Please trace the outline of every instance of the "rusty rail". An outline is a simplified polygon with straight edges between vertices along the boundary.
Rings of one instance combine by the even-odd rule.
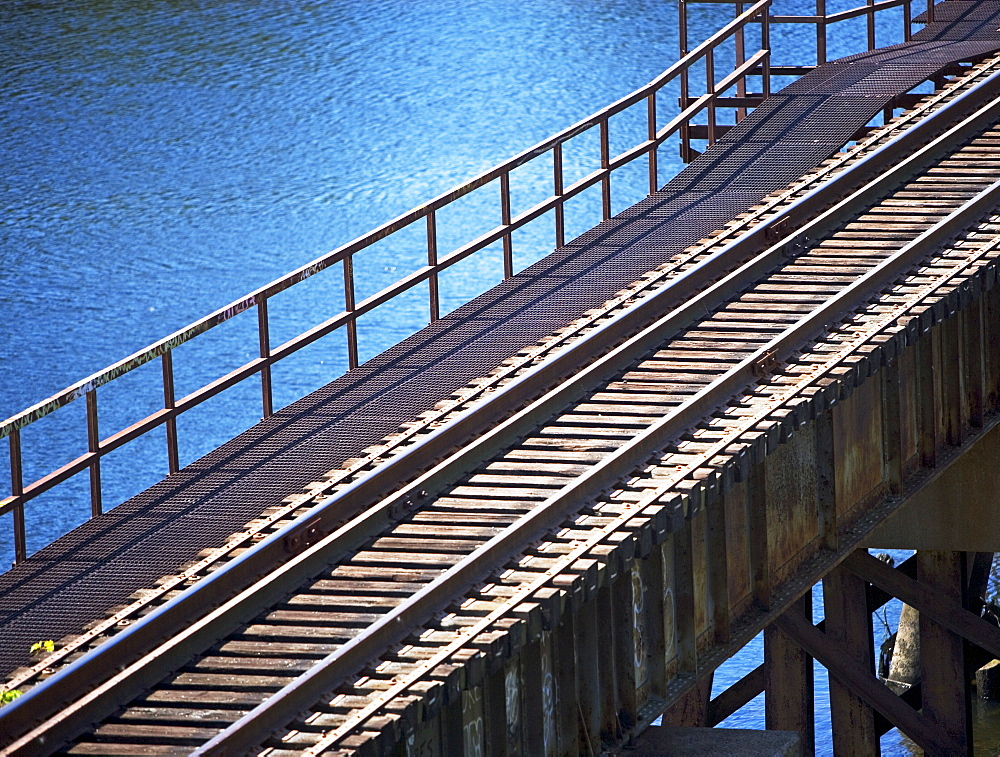
[[[519,436],[620,364],[628,363],[699,314],[727,291],[738,290],[784,255],[787,248],[820,237],[823,229],[842,221],[935,158],[957,140],[995,122],[998,111],[996,96],[1000,74],[996,74],[795,204],[771,222],[787,217],[804,224],[785,241],[768,247],[766,225],[757,227],[563,352],[558,357],[531,370],[450,425],[446,425],[402,456],[320,503],[309,515],[275,534],[0,711],[0,722],[9,733],[24,734],[48,716],[55,719],[17,745],[26,747],[48,728],[73,730],[133,691],[141,691],[150,681],[174,668],[192,649],[205,648],[253,615],[256,608],[284,595],[294,583],[312,575],[388,521],[397,519],[442,485],[513,437]],[[809,315],[725,376],[585,476],[550,499],[551,511],[542,508],[523,522],[523,529],[541,527],[556,513],[586,498],[587,492],[606,485],[656,447],[730,396],[742,382],[753,381],[757,361],[768,353],[780,359],[801,340],[808,338],[849,305],[840,300],[827,304],[819,315]],[[550,385],[556,363],[573,376],[391,497],[380,499],[392,488],[377,479],[400,480],[399,472],[413,456],[431,458],[451,448],[446,439],[462,423],[482,429],[492,406],[516,406],[521,398],[535,396],[537,387]],[[996,203],[1000,182],[897,254],[894,265],[904,266]],[[662,303],[677,299],[685,303],[595,362],[593,348],[627,332],[626,323],[643,323],[650,312],[663,312]],[[894,275],[888,262],[849,290],[856,300],[877,291]],[[289,559],[285,545],[312,529],[320,540]],[[256,738],[263,721],[240,733],[230,731],[210,748]],[[985,98],[990,103],[940,135],[940,124]],[[467,580],[469,567],[442,577],[442,584]],[[717,283],[712,283],[748,253],[753,259]],[[494,560],[503,536],[481,553],[484,560]],[[96,684],[121,666],[128,666],[110,681]],[[863,185],[843,201],[844,188]],[[292,706],[292,698],[272,705],[278,709]],[[90,693],[77,703],[80,690]],[[144,663],[129,664],[145,655]]]
[[[762,25],[761,40],[766,43],[770,0],[759,0],[646,85],[566,129],[452,189],[228,305],[165,338],[0,423],[0,438],[8,437],[11,475],[10,496],[0,500],[0,515],[13,512],[15,563],[27,558],[24,504],[72,477],[89,470],[91,515],[102,513],[101,458],[163,424],[166,428],[168,472],[180,469],[176,417],[242,381],[260,374],[262,417],[273,414],[271,365],[339,329],[346,329],[348,366],[354,369],[359,363],[357,319],[422,283],[428,281],[430,321],[440,318],[439,273],[499,241],[503,247],[503,277],[513,276],[513,233],[550,211],[554,212],[556,247],[565,244],[565,202],[600,183],[603,219],[612,216],[611,175],[615,170],[647,155],[649,192],[658,189],[657,150],[701,111],[712,108],[719,97],[734,86],[742,86],[755,69],[767,68],[770,51],[764,45],[717,83],[711,75],[707,93],[689,102],[664,126],[658,124],[656,97],[661,90],[703,59],[713,72],[715,50],[753,23]],[[258,356],[225,375],[178,399],[174,395],[173,349],[255,307],[257,312]],[[270,346],[268,299],[337,264],[342,264],[345,309],[281,345]],[[83,397],[86,401],[88,451],[31,483],[24,483],[21,431],[32,423]],[[354,256],[379,241],[420,221],[426,225],[426,264],[385,289],[357,302],[355,293]],[[102,438],[98,417],[97,389],[157,358],[162,366],[163,408],[111,435]],[[473,191],[499,181],[501,224],[444,255],[438,253],[437,212]],[[552,153],[553,195],[515,216],[511,209],[511,173],[517,168]],[[601,166],[566,187],[563,169],[563,145],[596,127],[599,133]],[[646,139],[615,157],[610,154],[610,118],[642,102],[646,104]]]

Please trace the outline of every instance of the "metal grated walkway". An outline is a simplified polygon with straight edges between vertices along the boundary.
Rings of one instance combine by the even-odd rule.
[[[952,63],[982,57],[1000,49],[1000,0],[975,3],[958,0],[937,7],[937,19],[907,43],[842,59],[820,67],[772,97],[656,193],[569,243],[534,265],[360,367],[288,407],[126,503],[74,530],[0,577],[0,674],[29,662],[27,651],[33,641],[76,633],[142,588],[220,543],[248,521],[377,442],[474,379],[487,374],[507,358],[573,320],[829,157],[893,99]]]

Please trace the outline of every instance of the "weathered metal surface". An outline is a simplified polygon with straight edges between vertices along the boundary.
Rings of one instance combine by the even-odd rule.
[[[882,489],[885,476],[883,461],[883,428],[879,410],[882,404],[881,385],[877,382],[869,382],[843,401],[845,408],[843,412],[834,414],[835,461],[834,465],[837,475],[835,484],[837,513],[838,520],[849,520],[853,514],[852,510],[880,498],[884,493]]]
[[[975,391],[966,397],[955,388],[991,370],[983,347],[996,328],[977,298],[994,289],[996,246],[979,239],[945,248],[936,264],[906,280],[899,274],[996,201],[988,181],[944,177],[934,168],[901,192],[940,191],[977,198],[942,224],[874,223],[878,238],[849,224],[812,248],[770,250],[735,275],[725,287],[665,318],[511,420],[469,460],[448,461],[370,515],[364,532],[352,524],[331,533],[313,516],[302,522],[302,549],[281,570],[151,654],[159,667],[132,666],[94,693],[94,710],[75,702],[59,715],[70,731],[117,704],[96,701],[108,691],[126,699],[221,637],[230,639],[198,656],[154,694],[71,747],[80,753],[155,737],[187,750],[243,752],[308,705],[317,707],[304,721],[294,721],[273,753],[416,748],[429,753],[508,753],[577,753],[619,742],[648,719],[645,714],[671,704],[678,720],[700,725],[709,719],[711,670],[756,630],[792,605],[810,584],[846,555],[895,503],[883,497],[923,474],[904,475],[902,419],[913,422],[922,463],[939,460],[939,448],[966,439],[985,418]],[[855,681],[869,704],[931,744],[955,743],[939,724],[911,716],[845,661],[834,661],[841,680]],[[176,714],[189,696],[230,707],[237,721],[205,745],[206,729],[183,727]],[[918,378],[904,386],[941,399],[934,412],[914,417],[892,393],[905,385],[891,366],[909,353]],[[803,620],[786,616],[773,636],[823,653],[840,647]],[[767,675],[801,691],[807,675],[772,665]],[[124,664],[141,649],[140,633],[115,646]],[[55,685],[40,689],[8,712],[29,713]],[[514,716],[522,697],[542,705],[532,722]],[[223,568],[213,584],[231,593],[242,583]],[[742,334],[730,356],[713,341],[721,333]],[[392,653],[360,672],[360,666],[390,646]],[[831,326],[817,343],[807,340],[823,322]],[[268,548],[287,545],[291,532],[276,535]],[[763,357],[780,371],[760,376]],[[903,267],[875,273],[886,258]],[[281,593],[313,575],[292,597]],[[487,559],[462,563],[464,551]],[[351,663],[343,650],[365,650]],[[63,677],[84,676],[83,663]],[[731,371],[717,379],[720,363]]]
[[[231,497],[226,497],[224,511],[217,522],[199,524],[199,532],[207,540],[211,539],[213,534],[220,538],[234,529],[242,526],[246,519],[256,514],[255,510],[261,506],[259,497],[262,487],[257,485],[249,486],[251,482],[244,481],[250,488],[246,491],[234,491]],[[140,582],[144,580],[151,581],[162,572],[169,569],[159,564],[147,566],[147,573],[142,573],[138,566],[130,563],[127,568],[135,581]],[[69,606],[78,607],[82,609],[88,606],[82,602],[81,596],[73,595],[71,590],[54,601],[60,608]],[[253,531],[262,527],[258,524],[242,533],[241,537],[232,539],[226,549],[238,549],[247,544],[252,543]],[[125,585],[122,568],[115,569],[114,580],[103,587],[105,595],[113,589],[121,591],[117,588]],[[186,542],[176,539],[164,539],[162,545],[158,545],[155,551],[158,555],[163,555],[166,562],[166,548]],[[314,481],[318,478],[322,480],[322,468],[317,468],[304,471],[303,475],[310,481]],[[69,625],[59,628],[64,619],[54,619],[46,624],[50,627],[57,628],[62,632],[70,629]],[[370,433],[372,428],[378,428],[378,424],[373,422],[372,418],[364,417],[365,432]],[[428,378],[428,383],[436,383],[436,391],[446,391],[448,387],[436,382],[431,382]],[[89,589],[84,592],[76,592],[85,596],[94,597],[98,594]],[[145,554],[149,554],[151,550],[138,546],[134,552]],[[396,422],[395,415],[387,419],[380,419],[379,424],[384,421],[392,425]],[[268,516],[266,523],[278,522],[278,517]],[[287,490],[274,492],[275,498],[283,496]],[[340,417],[337,424],[338,427],[348,428]],[[286,419],[275,420],[275,426],[282,426]],[[29,629],[23,631],[22,635],[31,636],[34,632]],[[218,482],[218,486],[231,485],[232,481]],[[260,444],[261,440],[254,438],[251,442],[256,446]],[[302,467],[300,458],[294,466],[298,469]],[[285,513],[293,511],[294,507],[288,507],[283,509]],[[316,436],[310,429],[309,438],[314,440]],[[127,593],[122,591],[118,598],[123,599]],[[15,629],[7,628],[8,636],[12,634]],[[255,492],[252,497],[246,492],[251,489]],[[174,564],[184,556],[173,558]],[[81,461],[80,465],[89,464],[89,461]],[[109,596],[106,603],[111,601],[115,598]],[[328,467],[325,457],[323,468]],[[477,338],[476,343],[480,344],[483,340]],[[202,503],[207,505],[211,510],[211,503]],[[590,288],[593,281],[585,285]],[[191,550],[195,549],[198,545],[192,545]],[[103,624],[106,629],[109,624]],[[171,519],[175,514],[171,512]],[[59,615],[63,615],[62,609]]]
[[[710,528],[714,521],[708,516],[719,504],[717,474],[698,480],[705,482],[692,487],[682,487],[684,479],[668,472],[674,465],[671,460],[686,453],[682,443],[678,449],[665,452],[648,481],[641,477],[634,479],[622,493],[623,499],[616,504],[614,496],[606,505],[618,513],[606,527],[611,531],[590,528],[593,534],[583,537],[570,533],[560,542],[555,542],[540,557],[530,559],[543,560],[539,566],[551,571],[561,565],[560,574],[578,564],[584,556],[606,546],[608,550],[603,553],[607,562],[597,564],[591,584],[591,566],[583,568],[582,601],[576,613],[576,621],[584,647],[577,647],[576,684],[581,695],[589,695],[583,700],[578,700],[582,713],[577,736],[583,743],[614,742],[624,733],[622,723],[638,722],[637,710],[644,704],[635,677],[631,678],[632,686],[626,689],[594,687],[594,682],[603,680],[630,681],[630,676],[618,676],[625,660],[634,665],[636,649],[636,637],[634,623],[602,625],[598,619],[616,616],[616,596],[618,612],[628,609],[633,578],[631,570],[623,570],[627,560],[642,556],[641,527],[624,540],[604,543],[610,536],[648,510],[651,517],[664,508],[658,501],[673,486],[680,486],[685,493],[672,505],[688,517],[675,526],[670,519],[663,525],[674,530],[669,540],[673,552],[667,559],[673,563],[673,575],[669,577],[672,590],[672,648],[676,650],[676,673],[694,674],[708,662],[721,632],[713,627],[719,618],[729,618],[729,613],[720,613],[719,605],[728,601],[722,588],[728,588],[728,581],[716,579],[717,569],[709,559],[705,544],[713,539]],[[759,432],[762,446],[760,458],[766,451],[771,455],[756,463],[763,464],[763,476],[753,487],[763,498],[767,520],[780,523],[781,509],[770,509],[771,499],[780,500],[782,495],[773,489],[776,485],[783,494],[791,478],[789,471],[797,464],[814,470],[817,445],[814,437],[799,427],[808,419],[804,416],[799,420],[789,420]],[[779,598],[789,580],[793,579],[814,559],[819,541],[821,537],[814,513],[812,519],[778,531],[778,538],[768,537],[766,530],[747,529],[747,540],[764,538],[763,551],[772,557],[754,566],[756,572],[763,571],[769,575],[772,587],[771,600],[777,609],[788,600]],[[451,489],[448,507],[453,508],[452,500],[467,499],[471,505],[473,497],[487,498],[493,511],[510,511],[515,519],[531,508],[526,501],[550,499],[544,492],[546,482],[555,472],[546,474],[544,470],[529,472],[518,487],[514,474],[500,473],[501,468],[475,475]],[[862,396],[870,372],[881,365],[882,357],[872,366],[867,363],[855,363],[847,359],[872,337],[874,326],[867,324],[857,332],[863,338],[831,353],[820,343],[817,354],[824,355],[834,370],[829,377],[836,380],[832,387],[851,386],[854,396]],[[620,437],[623,433],[610,414],[605,421],[594,406],[597,398],[590,398],[590,403],[566,414],[564,419],[551,426],[558,437],[560,433],[580,437],[585,435],[585,428],[599,429],[606,428]],[[495,693],[496,689],[488,684],[490,677],[496,674],[496,669],[491,667],[511,658],[523,644],[523,640],[514,645],[510,629],[506,629],[501,636],[490,637],[479,645],[486,658],[487,690]],[[662,347],[627,374],[641,373],[651,378],[657,370],[669,380],[679,369],[673,365],[681,356]],[[392,553],[401,549],[409,549],[413,538],[398,534],[393,539],[381,540],[360,555],[364,562],[395,560]],[[421,559],[429,568],[432,564],[446,567],[456,558],[446,557],[447,548],[425,540]],[[866,406],[862,403],[838,402],[834,409],[834,427],[837,423],[837,413],[862,412]],[[474,622],[474,627],[488,636],[487,628],[503,616],[488,612],[486,618]],[[463,735],[468,733],[467,724],[476,722],[475,713],[472,700],[463,700],[463,711],[472,715],[464,720]],[[891,311],[878,315],[875,322],[882,329],[893,323],[899,311]],[[740,434],[752,434],[760,416],[751,415],[745,426],[736,423]],[[702,717],[708,699],[696,699],[692,701],[692,717]],[[709,316],[721,318],[720,322],[733,323],[730,317],[735,311],[727,306]],[[752,356],[743,362],[746,370],[750,371],[754,356],[766,349],[753,345],[747,350]],[[576,486],[556,477],[550,487],[562,486],[565,493],[570,493]],[[841,528],[850,527],[855,509],[852,504],[844,510],[845,519]],[[465,624],[458,622],[459,610],[454,625],[448,622],[440,632],[454,633]],[[653,421],[651,439],[661,439],[661,423]],[[765,414],[779,411],[783,405],[763,403]],[[626,455],[620,456],[628,469],[634,468],[638,461]],[[484,733],[497,732],[486,714],[483,725]],[[283,622],[305,622],[305,617],[286,615],[282,616]],[[264,722],[262,710],[242,720]],[[913,293],[915,304],[926,293],[918,286]],[[816,479],[806,479],[804,486],[816,490],[818,486]],[[477,602],[468,605],[472,617],[489,609],[473,610]],[[341,739],[349,737],[344,724],[337,727]],[[205,668],[207,675],[217,675],[214,662]],[[637,508],[635,512],[622,508],[622,502],[631,502]],[[540,587],[548,583],[550,576],[539,576],[541,583],[528,585]],[[279,619],[269,617],[254,622],[262,625]],[[807,374],[804,378],[806,385],[820,378]],[[418,555],[407,550],[406,559],[411,563]],[[803,491],[801,487],[789,492],[792,496],[801,496]],[[588,654],[585,640],[592,635],[593,639]],[[774,332],[781,333],[780,321],[775,320]],[[628,451],[634,442],[621,445],[621,451]],[[467,693],[476,691],[477,683],[464,689]],[[882,470],[882,459],[880,455],[876,459],[878,470]],[[589,475],[591,479],[604,483],[599,475]],[[316,615],[328,624],[331,616]],[[724,522],[714,527],[725,533]],[[689,399],[684,406],[699,407]],[[318,684],[320,692],[324,684],[328,689],[334,683]],[[299,707],[299,702],[287,705],[293,710]],[[641,418],[645,413],[641,410],[632,412]],[[728,443],[717,447],[720,452],[728,447]],[[663,635],[666,640],[671,635],[666,628]],[[465,644],[460,635],[454,643]],[[853,366],[850,371],[842,372],[840,368]],[[581,667],[581,660],[588,660],[587,667]],[[320,544],[313,549],[321,550],[326,545]],[[783,437],[786,442],[783,447],[778,444]],[[562,511],[559,517],[565,517],[569,511]],[[868,365],[863,372],[857,365]],[[604,466],[610,472],[616,470],[611,466]],[[700,709],[696,705],[699,700],[704,703]],[[490,743],[476,740],[475,745]],[[585,700],[588,704],[589,710],[582,707]],[[628,495],[628,490],[634,491],[636,496]],[[712,450],[714,442],[709,442],[708,448]],[[756,549],[752,543],[747,552]],[[882,418],[882,413],[875,413],[876,418]],[[858,495],[866,498],[869,492]],[[799,265],[793,261],[785,265]],[[648,419],[638,425],[649,424]],[[698,366],[697,360],[689,365]],[[647,432],[639,437],[651,435]]]
[[[815,436],[812,429],[804,429],[795,435],[765,460],[765,481],[764,502],[767,509],[767,552],[771,556],[769,571],[773,580],[783,581],[808,554],[800,554],[801,549],[814,549],[818,535],[816,462]]]

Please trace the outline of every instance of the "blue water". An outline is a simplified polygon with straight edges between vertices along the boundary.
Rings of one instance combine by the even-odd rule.
[[[161,3],[6,0],[0,7],[0,160],[0,418],[9,416],[530,146],[649,81],[677,58],[676,3],[650,0],[423,0],[354,0],[252,4],[227,0]],[[179,396],[256,356],[254,320],[238,319],[175,353]],[[251,380],[180,420],[182,465],[260,419],[258,385]],[[30,481],[86,450],[81,401],[25,431],[25,477]],[[272,344],[278,344],[342,309],[343,284],[334,276],[319,276],[272,302]],[[105,506],[109,508],[166,473],[163,435],[155,433],[104,461]],[[340,375],[347,366],[342,336],[334,335],[274,371],[277,407]],[[28,506],[30,552],[88,517],[87,479],[79,476]],[[103,436],[155,410],[162,400],[157,365],[150,365],[100,393]],[[362,358],[376,354],[426,324],[425,292],[418,292],[360,323]],[[382,245],[358,263],[358,293],[371,294],[423,262],[422,231]],[[493,249],[442,280],[445,311],[500,280],[500,254]],[[472,199],[439,218],[442,251],[499,222],[496,200]],[[810,62],[810,34],[803,28],[774,34],[775,63]],[[553,249],[551,228],[527,232],[514,241],[518,269]],[[723,24],[730,11],[718,5],[691,5],[691,46]],[[840,26],[830,38],[830,58],[861,50],[864,21]],[[570,237],[599,221],[599,199],[592,193],[570,207]],[[638,169],[616,180],[615,211],[637,200],[645,193],[645,175]],[[643,136],[641,118],[627,117],[613,123],[612,140],[619,151]],[[567,150],[567,180],[597,165],[596,149]],[[540,192],[540,176],[530,173],[515,185],[514,200],[523,207]],[[0,566],[12,560],[11,516],[0,517]],[[680,168],[675,144],[660,152],[660,183]],[[760,703],[741,712],[742,724],[762,725]],[[891,17],[878,38],[883,45],[899,39]],[[661,124],[677,102],[673,89],[661,101]],[[778,12],[811,12],[808,2],[784,2]],[[0,478],[8,480],[7,449],[0,442]]]
[[[646,82],[676,59],[675,10],[668,5],[630,0],[586,6],[573,2],[401,2],[273,3],[262,9],[223,0],[187,5],[120,2],[15,2],[0,4],[1,64],[0,155],[5,166],[0,217],[0,417],[7,417],[496,164]],[[233,321],[175,352],[179,397],[254,357],[256,334],[253,316]],[[249,381],[179,420],[182,465],[260,419],[257,384]],[[330,272],[271,300],[272,345],[281,343],[343,308],[340,274]],[[30,481],[87,449],[79,402],[24,431],[25,477]],[[164,435],[158,433],[104,459],[102,477],[109,506],[165,475]],[[338,333],[274,369],[278,408],[346,370],[343,336]],[[101,430],[105,436],[157,409],[161,400],[158,366],[152,365],[100,391]],[[36,549],[88,515],[86,475],[79,475],[59,492],[38,499],[29,512],[29,549]],[[423,262],[422,227],[357,259],[358,297],[374,292]],[[425,290],[361,321],[361,358],[373,356],[426,324]],[[500,254],[494,249],[442,278],[445,312],[501,280]],[[438,218],[442,252],[499,222],[496,199],[474,198]],[[515,260],[521,268],[552,249],[551,231],[544,240],[516,240]],[[569,220],[576,234],[599,220],[593,195]],[[596,166],[596,155],[567,153],[567,178]],[[9,523],[0,519],[0,565],[10,553]],[[665,179],[677,168],[676,152],[663,156]],[[0,476],[7,480],[5,448],[0,451]],[[619,208],[642,197],[619,197]]]
[[[0,62],[6,75],[0,85],[0,208],[0,417],[7,417],[496,164],[642,85],[677,59],[677,10],[673,2],[539,0],[530,4],[491,1],[272,3],[264,10],[229,0],[196,3],[10,2],[0,5]],[[179,397],[255,357],[256,330],[252,313],[174,351]],[[260,419],[259,385],[252,379],[179,419],[182,465],[196,458]],[[271,300],[271,343],[277,345],[341,310],[344,298],[340,272],[329,272]],[[25,479],[33,480],[87,450],[80,401],[24,431]],[[105,508],[157,481],[166,471],[164,433],[156,432],[102,461]],[[345,337],[337,333],[275,368],[275,399],[279,408],[346,370]],[[107,436],[162,406],[159,366],[152,364],[100,391],[101,436]],[[424,262],[423,231],[420,225],[360,255],[356,264],[358,297],[376,292]],[[80,475],[29,508],[29,549],[35,550],[89,515],[87,475]],[[360,321],[361,359],[375,355],[424,325],[428,316],[425,287]],[[439,214],[441,253],[498,223],[497,198],[482,191]],[[499,281],[503,267],[497,246],[441,277],[445,312]],[[515,237],[515,264],[520,269],[553,249],[552,216]],[[812,43],[806,26],[773,33],[776,63],[810,60]],[[548,166],[513,178],[515,211],[548,194]],[[615,211],[639,200],[647,190],[643,165],[615,175]],[[599,198],[595,189],[568,206],[569,237],[599,221]],[[599,165],[595,141],[584,137],[565,155],[567,182]],[[643,107],[611,123],[615,153],[644,138]],[[728,20],[721,5],[691,5],[691,45]],[[830,57],[859,50],[863,21],[853,21],[831,34]],[[661,183],[680,168],[676,144],[659,151]],[[11,552],[9,516],[0,519],[0,565]],[[676,110],[676,88],[661,97],[661,124]],[[0,481],[9,479],[5,448],[0,451]],[[795,0],[778,10],[808,12],[808,5]],[[732,58],[731,49],[720,54],[718,76]]]

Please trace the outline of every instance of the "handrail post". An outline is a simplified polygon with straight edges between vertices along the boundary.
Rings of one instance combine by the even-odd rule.
[[[263,418],[269,418],[273,413],[273,397],[271,363],[270,364],[271,353],[269,339],[268,299],[262,296],[257,300],[259,355],[265,361],[260,372]]]
[[[679,30],[679,56],[682,60],[688,53],[687,14],[687,0],[678,0]],[[690,129],[689,122],[680,127],[681,155],[681,160],[686,163],[692,161]],[[689,96],[689,77],[687,65],[680,71],[680,94],[681,110],[687,108]]]
[[[868,51],[874,51],[876,44],[875,15],[874,0],[866,0],[866,6],[869,8],[866,14],[867,26],[867,37]]]
[[[740,26],[735,35],[735,43],[736,65],[738,69],[746,60],[745,41],[745,26]],[[746,98],[748,93],[747,88],[746,75],[742,75],[737,84],[737,96],[740,98]],[[735,121],[738,123],[746,117],[747,113],[747,109],[745,105],[741,105],[736,110],[736,116]],[[744,12],[744,2],[737,2],[735,6],[735,14],[737,18]]]
[[[553,148],[553,180],[554,194],[555,198],[561,198],[564,193],[563,160],[562,142],[556,142]],[[565,210],[564,201],[559,201],[555,207],[555,235],[556,249],[565,246]]]
[[[911,8],[912,0],[907,0],[903,4],[902,8],[903,14],[903,33],[904,41],[910,41],[912,33],[911,31],[912,21],[912,10]]]
[[[500,177],[501,213],[501,223],[504,227],[510,227],[511,221],[510,172],[505,170]],[[513,277],[513,257],[511,232],[508,228],[502,238],[504,280]]]
[[[86,393],[86,406],[88,441],[88,451],[96,455],[89,465],[90,473],[91,513],[93,518],[103,512],[100,471],[100,440],[98,422],[98,414],[96,386]]]
[[[20,429],[14,429],[9,436],[10,473],[11,477],[11,492],[14,497],[21,497],[23,493],[23,476],[22,457],[20,439]],[[23,502],[18,502],[13,509],[14,540],[15,554],[14,564],[17,565],[27,559],[26,542],[25,515]]]
[[[648,185],[649,193],[652,194],[656,192],[658,188],[658,147],[655,143],[657,132],[657,122],[656,93],[654,92],[647,97],[647,138],[654,143],[648,153]]]
[[[428,265],[436,270],[428,279],[429,293],[429,319],[432,324],[440,318],[440,306],[439,281],[436,269],[438,264],[437,252],[436,213],[433,209],[428,212],[426,219],[427,257]]]
[[[714,47],[708,51],[705,57],[706,93],[711,96],[707,106],[707,114],[708,144],[711,145],[716,141],[716,99],[715,82],[714,59]]]
[[[600,120],[600,157],[602,170],[606,172],[601,180],[602,194],[602,220],[609,220],[612,214],[611,191],[610,157],[609,119],[606,117]]]
[[[770,36],[770,14],[771,6],[769,1],[765,8],[761,23],[761,48],[767,51],[767,54],[762,62],[762,93],[764,98],[769,97],[771,92],[770,79],[770,63],[771,59]]]
[[[344,256],[343,263],[345,312],[352,315],[356,308],[353,267],[353,253]],[[352,317],[346,325],[347,333],[348,363],[350,370],[359,366],[358,348],[357,327],[357,319]]]
[[[174,378],[172,360],[172,351],[168,350],[162,354],[161,360],[164,406],[165,410],[173,410],[175,406],[175,399]],[[169,473],[175,473],[180,469],[176,415],[171,414],[165,422],[166,433],[168,468]]]
[[[827,63],[827,13],[825,0],[816,0],[816,15],[822,17],[823,20],[817,22],[816,27],[816,60],[817,66]]]

